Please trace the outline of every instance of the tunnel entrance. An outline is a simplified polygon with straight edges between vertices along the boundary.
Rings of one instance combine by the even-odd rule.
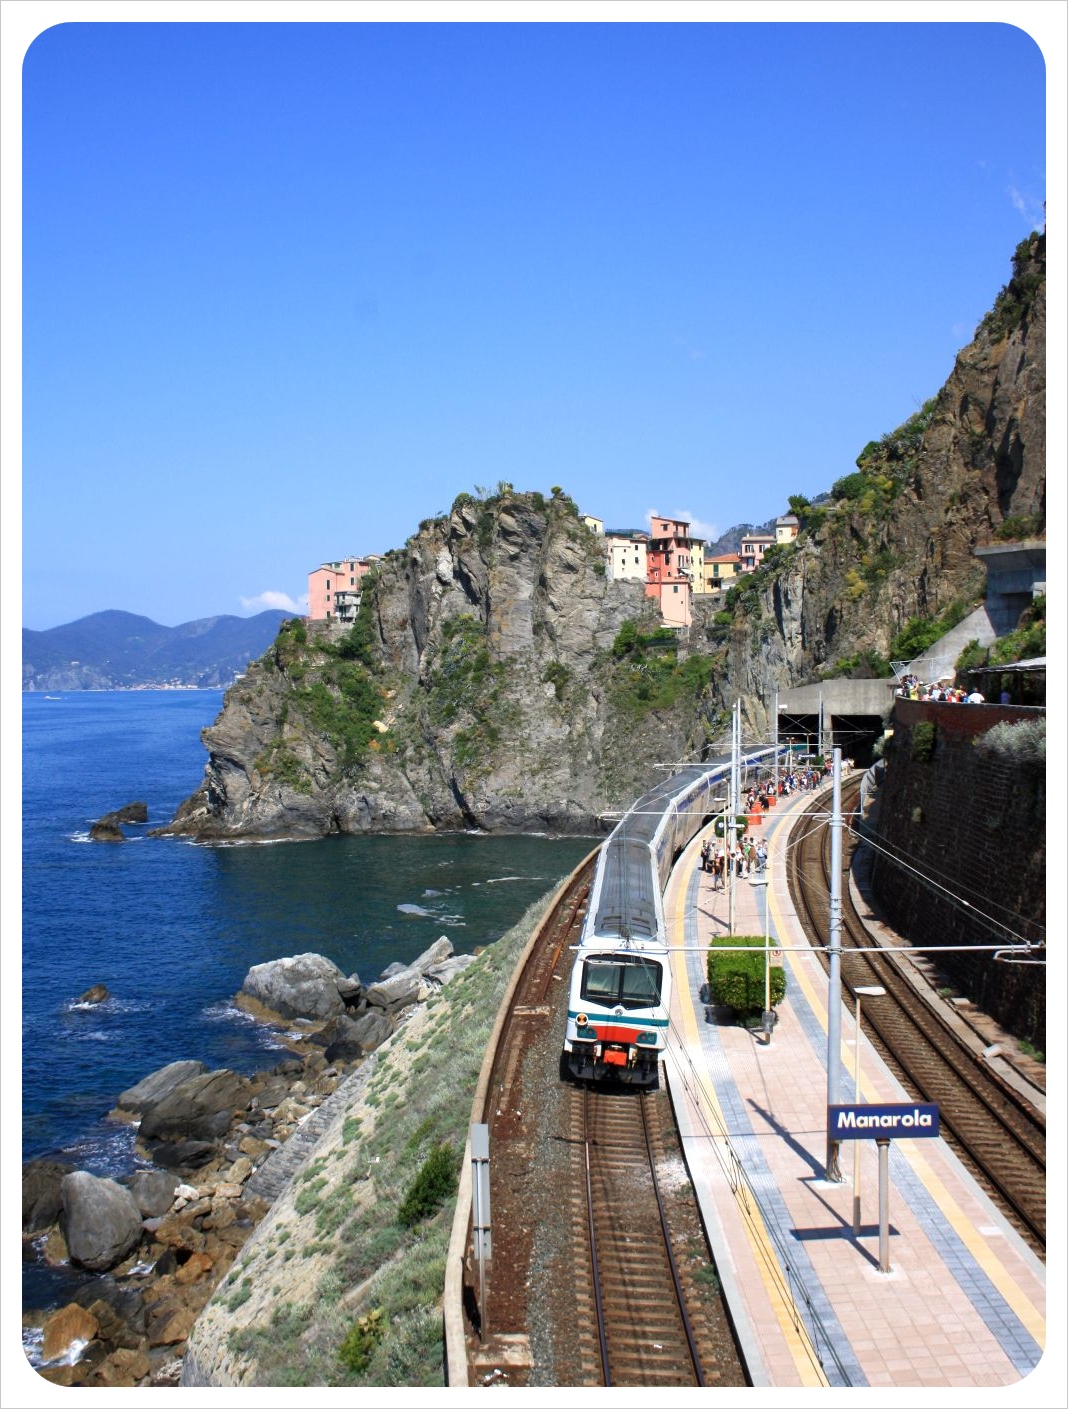
[[[850,759],[855,767],[865,769],[873,762],[873,748],[884,732],[884,722],[880,715],[830,715],[825,711],[823,719],[823,736],[821,741],[819,714],[779,714],[778,725],[780,744],[789,746],[795,759],[800,763],[837,747],[841,748],[843,759]]]

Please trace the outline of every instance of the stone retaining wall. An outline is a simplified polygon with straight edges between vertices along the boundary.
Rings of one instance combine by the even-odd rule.
[[[895,705],[876,822],[879,845],[891,854],[875,853],[872,874],[872,889],[894,927],[917,945],[975,946],[1046,940],[1046,809],[1044,760],[982,747],[982,739],[997,722],[1017,723],[1044,717],[1043,710],[1009,706],[926,703],[898,699]],[[995,961],[989,950],[940,955],[939,966],[948,981],[1011,1032],[1045,1051],[1045,967]]]

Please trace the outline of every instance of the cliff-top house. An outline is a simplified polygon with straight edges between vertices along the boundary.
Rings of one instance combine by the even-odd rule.
[[[372,566],[372,560],[353,556],[344,559],[328,562],[309,573],[308,582],[309,609],[308,616],[310,620],[327,620],[354,621],[360,604],[360,583]]]

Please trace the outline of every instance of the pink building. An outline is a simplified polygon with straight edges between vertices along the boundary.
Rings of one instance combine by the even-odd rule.
[[[688,522],[650,515],[650,536],[647,549],[646,595],[659,601],[662,618],[668,626],[689,626],[692,620],[691,599],[694,573],[693,556],[694,544],[701,544],[704,540],[690,538]]]
[[[326,563],[310,573],[308,580],[309,620],[329,620],[354,621],[360,602],[360,583],[372,564],[366,559],[352,557]]]

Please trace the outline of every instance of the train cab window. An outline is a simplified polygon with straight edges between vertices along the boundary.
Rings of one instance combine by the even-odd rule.
[[[622,1006],[626,1008],[652,1007],[660,1002],[662,969],[659,963],[642,958],[607,955],[587,959],[584,970],[581,994],[585,1000],[607,1006]]]

